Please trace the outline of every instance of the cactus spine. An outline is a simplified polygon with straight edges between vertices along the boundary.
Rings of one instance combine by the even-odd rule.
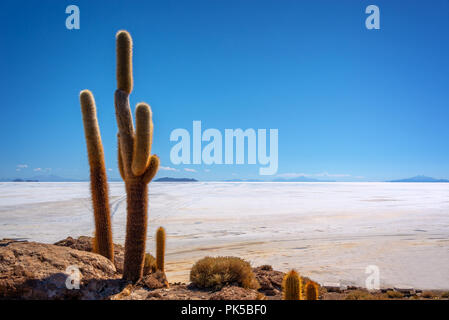
[[[164,273],[164,263],[165,247],[165,243],[166,235],[165,230],[163,227],[159,227],[156,233],[156,262],[157,270],[163,271]]]
[[[115,104],[116,116],[119,132],[118,139],[119,161],[119,170],[125,182],[127,197],[127,213],[124,268],[123,278],[132,281],[136,281],[141,278],[144,262],[147,227],[148,193],[148,184],[156,174],[159,166],[159,158],[155,155],[151,155],[151,150],[153,126],[150,106],[144,103],[139,103],[136,108],[136,129],[134,130],[132,116],[129,104],[129,95],[133,88],[132,67],[132,39],[129,33],[125,31],[119,31],[116,36],[117,70],[117,89],[115,93]]]
[[[307,300],[318,300],[319,293],[318,292],[318,286],[315,282],[311,281],[308,281],[305,286],[306,301]]]
[[[80,101],[84,127],[85,136],[87,147],[90,170],[90,182],[95,224],[95,235],[93,243],[93,250],[98,253],[113,261],[114,257],[110,213],[108,194],[108,188],[103,149],[100,132],[97,119],[95,102],[92,93],[88,90],[83,90],[80,94]]]
[[[282,287],[283,291],[283,300],[300,300],[302,299],[301,286],[301,279],[299,275],[295,270],[292,270],[286,274],[283,279]]]

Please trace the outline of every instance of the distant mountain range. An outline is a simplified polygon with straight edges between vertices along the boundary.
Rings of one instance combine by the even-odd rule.
[[[429,183],[427,182],[442,183],[448,183],[449,181],[448,179],[437,179],[430,177],[428,177],[423,175],[419,175],[414,177],[409,178],[387,181],[390,182],[424,182]]]
[[[224,180],[224,182],[264,182],[263,180],[253,179],[231,179],[227,180]]]
[[[26,178],[6,179],[0,179],[0,181],[5,182],[78,182],[87,181],[89,180],[73,179],[65,178],[55,175],[38,175],[30,178]]]
[[[191,178],[178,178],[165,177],[161,178],[154,180],[156,182],[197,182],[198,180]]]

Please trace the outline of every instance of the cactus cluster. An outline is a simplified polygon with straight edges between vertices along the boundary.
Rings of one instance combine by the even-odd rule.
[[[118,31],[116,38],[117,62],[117,89],[115,93],[115,103],[116,117],[119,131],[118,138],[118,156],[119,170],[125,183],[127,195],[127,214],[124,271],[123,277],[127,280],[136,281],[141,278],[143,269],[147,228],[148,194],[148,183],[154,178],[159,166],[159,158],[155,155],[151,155],[151,150],[153,127],[151,110],[148,104],[142,103],[137,104],[135,115],[136,119],[136,128],[134,129],[131,111],[129,104],[129,95],[133,88],[132,65],[132,39],[127,31]]]
[[[302,283],[302,279],[300,276],[295,270],[292,270],[286,274],[283,279],[282,287],[283,295],[283,300],[303,300]],[[308,281],[305,286],[304,290],[305,296],[305,300],[318,300],[319,294],[319,288],[318,284],[312,281]]]
[[[157,172],[159,165],[159,158],[155,155],[151,155],[151,150],[153,131],[152,114],[150,106],[145,103],[138,103],[135,112],[136,127],[134,128],[132,116],[129,104],[129,96],[133,87],[132,62],[132,39],[129,33],[125,31],[119,31],[116,36],[117,74],[117,89],[115,93],[115,109],[118,128],[118,163],[119,171],[125,183],[127,198],[127,215],[124,266],[124,280],[136,281],[141,278],[144,264],[147,227],[148,195],[148,185]],[[113,261],[113,248],[107,179],[104,161],[104,155],[96,113],[94,98],[90,91],[85,90],[80,93],[80,99],[89,159],[91,182],[91,189],[95,220],[94,251],[108,258]],[[163,270],[163,250],[161,250],[160,266]]]

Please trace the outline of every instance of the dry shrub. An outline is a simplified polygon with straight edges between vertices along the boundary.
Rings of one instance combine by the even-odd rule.
[[[263,265],[259,267],[261,269],[259,270],[268,271],[273,271],[273,269],[271,265],[270,265],[264,264],[266,265]]]
[[[156,272],[156,260],[151,254],[147,253],[146,252],[145,256],[143,272],[143,275]]]
[[[401,292],[389,290],[385,293],[387,294],[388,298],[393,298],[391,299],[398,298],[403,298],[404,296]]]
[[[378,300],[382,298],[381,296],[377,296],[367,291],[363,290],[352,290],[354,291],[350,291],[345,298],[345,300]]]
[[[255,276],[249,263],[242,259],[235,257],[205,257],[196,262],[193,266],[190,273],[190,281],[199,288],[212,288],[219,289],[227,285],[236,284],[244,288],[257,289],[259,288],[259,284],[255,277]]]
[[[430,291],[423,291],[421,295],[421,297],[426,298],[432,298],[434,297],[434,293]]]

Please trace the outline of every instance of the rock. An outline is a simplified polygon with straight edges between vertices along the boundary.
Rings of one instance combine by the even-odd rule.
[[[255,290],[251,289],[245,289],[241,287],[235,286],[228,286],[224,287],[219,291],[211,295],[209,299],[212,300],[255,300],[259,297],[259,293]]]
[[[282,292],[281,291],[276,289],[271,289],[273,290],[265,290],[263,291],[264,295],[272,297],[277,296],[281,296],[282,294]]]
[[[111,261],[100,255],[67,247],[33,242],[2,241],[0,243],[0,298],[41,299],[104,299],[113,294],[120,292],[124,284]],[[80,275],[79,289],[67,289],[66,282],[68,278],[69,266],[79,269]]]
[[[93,237],[81,236],[77,239],[70,237],[68,237],[55,243],[55,245],[60,246],[68,247],[79,250],[83,251],[92,252]],[[125,249],[122,245],[114,244],[114,264],[118,273],[122,274],[124,267],[124,257]],[[144,275],[153,272],[155,269],[155,259],[152,255],[147,253],[145,258],[149,258],[148,264],[149,265],[145,264],[143,272]]]
[[[261,292],[268,296],[272,296],[278,294],[282,289],[282,284],[284,273],[279,271],[275,271],[270,267],[272,266],[265,265],[252,269],[260,285],[259,292]]]
[[[148,293],[146,298],[148,299],[153,298],[158,299],[162,298],[161,294],[158,292],[153,292],[155,291],[151,292]]]
[[[54,245],[66,247],[70,247],[70,248],[83,251],[92,252],[92,248],[93,238],[86,236],[80,236],[79,238],[75,239],[71,237],[68,237],[55,243]],[[118,273],[123,274],[124,258],[124,247],[118,244],[114,244],[114,264]]]
[[[342,288],[341,284],[339,283],[324,283],[323,286],[327,291],[328,292],[337,292],[337,293],[341,292],[341,291],[346,288]]]
[[[134,290],[134,286],[132,284],[128,284],[122,291],[116,294],[109,297],[110,300],[122,300],[129,296],[133,291]]]
[[[92,252],[92,249],[93,237],[81,236],[77,239],[75,239],[71,237],[68,237],[55,243],[53,244],[59,246],[69,247],[76,250]]]
[[[406,296],[408,296],[416,294],[415,290],[414,288],[409,286],[397,285],[398,286],[394,286],[394,291],[400,292]]]
[[[169,286],[165,273],[160,271],[156,271],[155,273],[151,273],[144,276],[136,285],[141,286],[145,288],[150,289],[168,288]]]

